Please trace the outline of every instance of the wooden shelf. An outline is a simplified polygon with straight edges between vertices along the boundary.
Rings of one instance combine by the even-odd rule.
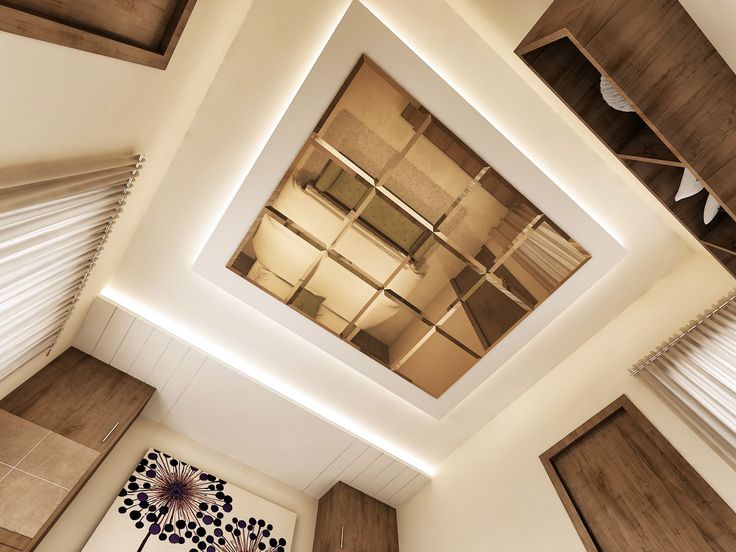
[[[727,252],[721,249],[710,246],[711,245],[704,244],[711,254],[719,260],[724,267],[732,273],[736,273],[736,255]]]
[[[621,148],[618,152],[618,157],[622,160],[639,161],[678,167],[684,167],[684,165],[677,157],[645,123],[638,132],[625,144]]]
[[[669,210],[732,274],[736,276],[736,263],[732,257],[736,249],[736,96],[736,76],[682,7],[677,0],[612,0],[604,5],[592,0],[555,0],[515,51],[543,81],[551,88]],[[628,100],[635,112],[621,112],[610,107],[599,92],[602,75]],[[704,184],[705,191],[679,202],[673,201],[686,166]],[[703,223],[703,211],[708,193],[712,194],[724,208],[708,226]]]

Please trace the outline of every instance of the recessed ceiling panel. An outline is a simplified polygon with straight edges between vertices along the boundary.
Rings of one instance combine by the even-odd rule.
[[[363,54],[292,163],[275,190],[227,264],[231,270],[434,397],[439,397],[590,258],[590,254],[407,92],[396,80]]]
[[[296,335],[342,363],[345,369],[374,382],[438,419],[444,416],[622,259],[624,249],[454,89],[359,2],[353,2],[311,68],[194,264],[194,271],[283,327],[285,347]]]

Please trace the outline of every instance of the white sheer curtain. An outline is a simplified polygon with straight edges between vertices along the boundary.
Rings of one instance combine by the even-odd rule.
[[[736,468],[736,298],[733,293],[714,308],[714,312],[690,327],[677,338],[675,344],[661,348],[645,362],[632,370],[656,391],[732,465]]]
[[[0,168],[0,379],[34,357],[51,349],[70,315],[81,291],[143,162],[143,156],[135,155],[109,159],[63,162],[11,168]]]

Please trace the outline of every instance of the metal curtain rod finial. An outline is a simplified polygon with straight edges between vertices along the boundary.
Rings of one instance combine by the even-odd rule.
[[[699,318],[687,327],[680,330],[680,334],[675,336],[666,344],[660,347],[656,352],[652,352],[648,358],[640,360],[637,364],[629,368],[629,373],[633,376],[637,375],[665,353],[676,346],[685,337],[704,322],[718,313],[736,300],[736,290],[732,290],[727,296],[722,299],[713,307],[711,311],[704,314]]]

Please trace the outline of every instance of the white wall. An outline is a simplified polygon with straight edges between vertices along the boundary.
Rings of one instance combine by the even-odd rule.
[[[52,358],[67,348],[91,302],[113,273],[165,173],[249,8],[252,0],[216,0],[197,3],[166,71],[156,69],[0,31],[0,168],[30,163],[131,153],[145,153],[148,159],[125,208],[74,312],[52,353]],[[5,394],[45,364],[42,357],[18,369],[16,377],[0,381],[0,395]]]
[[[619,396],[625,393],[731,507],[736,509],[736,473],[657,397],[641,381],[628,375],[627,368],[730,290],[734,280],[720,269],[716,269],[704,254],[699,254],[660,282],[500,414],[444,461],[432,482],[399,510],[400,543],[402,552],[443,552],[447,550],[548,551],[580,552],[584,549],[538,457],[543,452]]]
[[[36,552],[72,552],[82,548],[105,514],[146,450],[151,446],[213,473],[232,484],[296,513],[297,521],[291,552],[311,552],[317,508],[316,499],[198,443],[149,420],[141,417],[130,429],[113,450],[39,546]]]

